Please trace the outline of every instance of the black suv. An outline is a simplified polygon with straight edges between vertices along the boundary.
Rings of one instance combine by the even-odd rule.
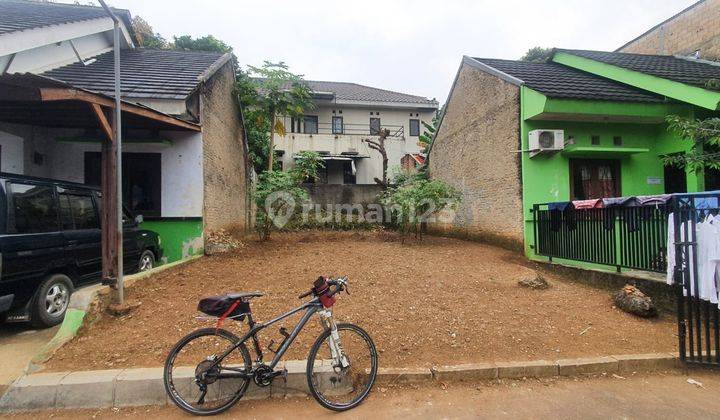
[[[17,321],[30,321],[37,326],[52,326],[61,322],[68,306],[71,293],[79,286],[99,281],[101,274],[101,239],[100,220],[101,192],[97,189],[81,184],[4,173],[0,173],[0,320]],[[126,210],[123,215],[124,233],[124,266],[127,273],[151,269],[161,257],[160,240],[155,232],[139,229],[142,217],[131,218]]]

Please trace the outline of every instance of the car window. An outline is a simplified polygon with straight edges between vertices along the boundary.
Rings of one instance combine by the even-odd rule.
[[[64,229],[95,229],[99,228],[99,224],[92,197],[88,195],[65,193],[61,193],[60,198],[61,221],[62,220]]]
[[[54,195],[54,188],[50,186],[11,183],[12,203],[11,225],[14,233],[37,233],[54,231],[58,231],[58,211]]]

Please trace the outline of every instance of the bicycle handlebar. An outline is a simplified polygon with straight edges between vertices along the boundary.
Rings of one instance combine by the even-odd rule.
[[[331,297],[344,290],[349,294],[347,290],[348,280],[348,276],[344,276],[336,279],[331,279],[326,282],[330,286],[335,286],[335,289],[327,292],[327,295]],[[314,289],[312,289],[298,296],[299,299],[302,299],[314,293]]]

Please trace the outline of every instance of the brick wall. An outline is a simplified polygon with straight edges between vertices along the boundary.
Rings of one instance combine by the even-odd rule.
[[[663,23],[637,39],[622,47],[619,51],[623,52],[649,54],[689,55],[700,49],[701,58],[720,60],[720,0],[705,0]]]
[[[201,117],[203,137],[203,148],[204,194],[203,215],[206,234],[221,228],[231,231],[241,231],[248,227],[247,177],[246,170],[247,154],[243,137],[242,124],[232,92],[234,84],[234,73],[231,63],[227,63],[203,86],[201,94]]]
[[[523,225],[520,170],[519,110],[519,87],[504,81],[499,78],[464,64],[461,69],[452,95],[449,99],[446,113],[429,157],[430,177],[440,179],[456,187],[463,195],[463,200],[458,210],[454,223],[434,225],[430,229],[441,233],[493,242],[514,249],[521,249],[523,241]]]

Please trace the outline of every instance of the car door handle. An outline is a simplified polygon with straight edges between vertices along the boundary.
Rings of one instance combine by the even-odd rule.
[[[67,244],[71,246],[77,245],[79,244],[79,240],[69,240],[68,239]]]

